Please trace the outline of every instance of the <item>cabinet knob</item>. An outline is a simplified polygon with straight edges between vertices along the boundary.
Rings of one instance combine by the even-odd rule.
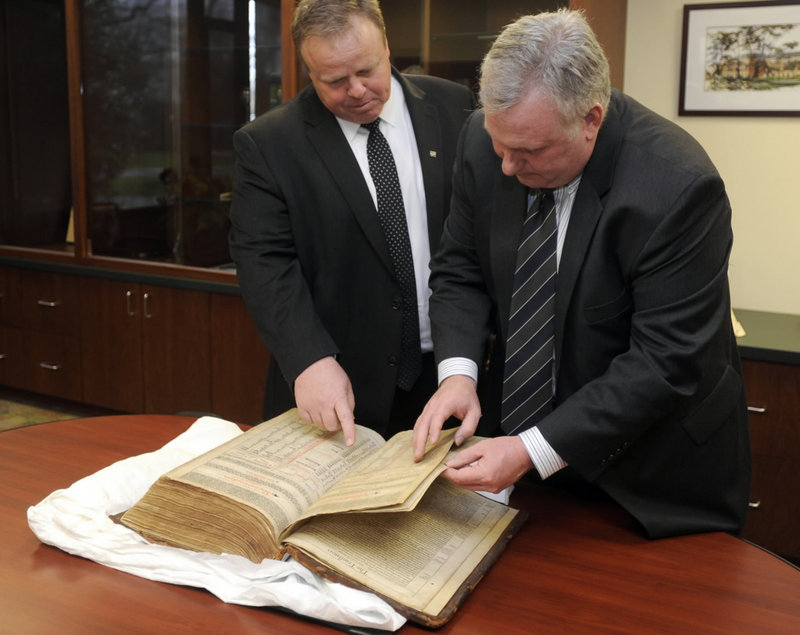
[[[748,503],[748,507],[752,509],[756,509],[760,507],[761,505],[761,501],[759,500],[757,501],[752,501]]]

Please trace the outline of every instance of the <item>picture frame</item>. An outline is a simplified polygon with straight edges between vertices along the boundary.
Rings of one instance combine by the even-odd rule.
[[[765,1],[696,4],[684,5],[683,18],[679,108],[679,115],[732,116],[800,116],[800,1],[769,0]]]

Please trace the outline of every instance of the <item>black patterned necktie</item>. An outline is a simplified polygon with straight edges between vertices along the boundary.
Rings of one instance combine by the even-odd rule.
[[[362,126],[368,130],[367,152],[370,174],[376,189],[378,214],[394,266],[395,276],[402,292],[402,312],[401,351],[398,369],[397,386],[405,390],[410,390],[419,376],[422,364],[420,346],[419,322],[415,275],[407,222],[396,166],[388,143],[379,129],[380,118]]]
[[[554,301],[557,265],[556,260],[557,230],[553,195],[551,190],[539,190],[524,223],[519,245],[509,319],[501,414],[501,427],[507,435],[530,428],[552,410],[552,375],[554,328]]]

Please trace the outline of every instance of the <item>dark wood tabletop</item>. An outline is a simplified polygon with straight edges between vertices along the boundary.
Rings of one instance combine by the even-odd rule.
[[[585,499],[542,487],[519,487],[511,503],[528,511],[529,521],[452,620],[436,632],[445,634],[582,633],[800,633],[800,570],[757,547],[722,532],[648,541],[625,513],[609,502]],[[260,633],[303,634],[335,631],[323,625],[275,610],[225,604],[207,591],[151,581],[120,572],[41,544],[27,525],[26,510],[52,492],[121,459],[157,449],[189,427],[194,419],[174,416],[128,415],[97,417],[44,424],[0,433],[0,519],[0,632],[17,634],[164,633]],[[408,623],[400,633],[431,633]]]

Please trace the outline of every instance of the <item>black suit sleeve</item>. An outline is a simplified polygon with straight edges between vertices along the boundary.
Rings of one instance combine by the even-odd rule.
[[[273,171],[257,144],[246,130],[238,130],[234,136],[234,147],[237,160],[235,178],[234,203],[231,209],[231,250],[238,264],[237,273],[239,283],[259,332],[277,360],[289,384],[308,366],[322,357],[336,354],[339,350],[318,315],[300,264],[290,214]]]

